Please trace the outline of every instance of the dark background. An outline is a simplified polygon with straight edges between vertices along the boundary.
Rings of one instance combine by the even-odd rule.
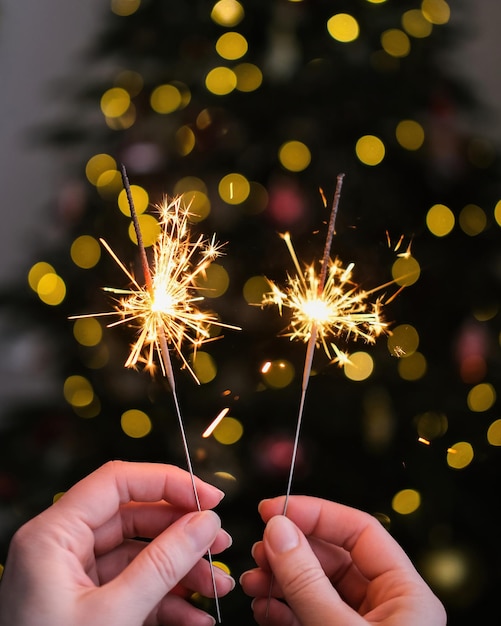
[[[446,604],[452,626],[496,619],[499,581],[498,512],[499,448],[487,442],[487,429],[499,416],[499,401],[484,411],[472,411],[466,400],[471,389],[481,383],[500,389],[500,230],[493,211],[500,198],[498,140],[500,132],[489,69],[497,54],[485,45],[496,22],[493,3],[455,2],[449,24],[435,25],[429,38],[411,38],[411,54],[401,59],[381,52],[380,35],[388,28],[401,28],[402,13],[421,7],[419,2],[401,2],[251,1],[244,3],[245,17],[235,28],[250,42],[245,60],[263,68],[263,84],[257,91],[216,96],[205,90],[204,77],[215,65],[235,65],[219,58],[214,49],[215,40],[228,29],[210,20],[211,2],[148,1],[129,17],[118,16],[97,2],[77,24],[67,5],[46,7],[56,33],[52,38],[33,12],[18,13],[6,2],[2,8],[2,72],[10,89],[3,99],[1,129],[5,137],[2,166],[6,194],[2,200],[4,277],[1,298],[3,405],[0,415],[0,537],[3,562],[10,536],[19,525],[50,503],[53,495],[110,458],[184,463],[171,397],[161,380],[122,368],[132,336],[128,329],[105,329],[100,347],[86,350],[75,341],[68,315],[110,308],[103,286],[126,286],[125,277],[106,254],[88,271],[75,266],[68,255],[72,243],[81,233],[107,239],[127,265],[133,266],[138,257],[127,236],[128,221],[118,210],[115,197],[104,197],[85,179],[85,165],[94,154],[105,152],[126,163],[131,181],[148,189],[152,203],[171,193],[181,176],[195,176],[205,181],[212,208],[209,218],[194,228],[228,243],[221,262],[231,278],[228,291],[210,304],[226,322],[244,327],[207,347],[218,367],[216,379],[197,388],[185,370],[176,372],[196,472],[229,492],[219,511],[235,542],[225,559],[236,577],[251,564],[249,549],[262,530],[255,508],[259,499],[284,492],[305,346],[277,337],[286,322],[274,312],[247,306],[241,288],[249,277],[263,274],[282,282],[293,267],[276,231],[292,230],[299,257],[308,262],[321,255],[327,216],[317,190],[321,186],[330,201],[338,172],[347,172],[332,254],[356,265],[355,278],[367,288],[389,281],[395,253],[386,240],[402,236],[421,266],[421,277],[386,308],[388,321],[415,326],[427,367],[425,375],[413,381],[403,379],[383,337],[373,347],[348,343],[349,350],[367,350],[375,361],[374,373],[363,382],[351,381],[318,350],[308,393],[294,491],[338,500],[381,516]],[[145,87],[133,98],[137,120],[131,127],[113,131],[104,122],[98,102],[123,68],[141,73]],[[226,205],[218,196],[218,181],[229,172],[239,172],[269,192],[264,211]],[[36,261],[50,262],[64,281],[68,293],[60,306],[46,306],[27,285],[27,272]],[[64,381],[73,374],[88,378],[102,407],[92,419],[81,418],[63,398]],[[148,98],[155,85],[177,80],[187,84],[192,97],[187,107],[166,116],[153,113]],[[212,417],[226,404],[245,429],[243,437],[231,447],[199,436]],[[277,160],[277,148],[289,138],[304,141],[313,153],[311,165],[299,174],[286,171]],[[324,25],[332,14],[345,11],[356,17],[362,30],[357,41],[343,45],[330,39]],[[261,378],[260,367],[267,360],[286,359],[295,366],[296,376],[284,389],[273,389]],[[358,137],[375,134],[386,144],[386,158],[374,168],[361,164],[353,150]],[[152,419],[153,433],[141,439],[128,438],[120,426],[120,415],[129,408],[143,409]],[[437,238],[426,227],[426,213],[436,202],[446,204],[456,216],[456,226],[447,237]],[[404,150],[395,139],[395,125],[404,118],[420,122],[426,141],[418,151]],[[222,602],[223,619],[252,624],[248,602],[238,590]],[[466,233],[458,219],[467,203],[481,207],[486,225],[475,237]],[[20,106],[53,57],[61,68],[38,93],[35,113]],[[418,490],[422,505],[409,516],[392,510],[392,497],[402,489]],[[448,449],[460,442],[472,444],[473,460],[460,471],[447,465]],[[196,148],[184,158],[176,152],[175,131],[184,125],[196,130]],[[16,56],[6,52],[7,36],[27,22],[36,26]],[[197,130],[196,119],[205,108],[212,113],[209,131]],[[157,158],[145,165],[133,148],[151,146]],[[295,202],[300,208],[296,218],[288,220],[276,208]],[[276,51],[287,52],[277,75],[269,67]],[[100,350],[107,350],[108,362],[98,369],[89,365]],[[428,447],[417,440],[424,432],[432,442]],[[465,373],[471,355],[477,364]],[[65,45],[75,46],[65,59]]]

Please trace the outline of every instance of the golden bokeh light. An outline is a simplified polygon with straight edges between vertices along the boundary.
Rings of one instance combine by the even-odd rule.
[[[374,368],[374,362],[371,356],[366,352],[360,351],[349,354],[349,359],[343,366],[345,376],[349,379],[355,381],[363,381],[370,377]]]
[[[402,147],[410,151],[416,151],[424,144],[425,135],[423,127],[416,120],[403,120],[398,123],[395,134],[398,142]]]
[[[253,305],[261,305],[264,296],[269,290],[269,283],[264,276],[253,276],[246,281],[243,287],[243,296],[247,303]]]
[[[373,135],[366,135],[359,138],[355,148],[356,154],[360,161],[366,165],[375,166],[383,161],[385,154],[385,147],[383,142],[377,137]]]
[[[415,419],[416,427],[418,435],[428,441],[431,441],[444,435],[448,429],[448,420],[446,414],[430,411],[418,415]]]
[[[450,8],[448,4],[445,0],[422,0],[421,9],[425,18],[432,24],[442,25],[447,23],[450,18]]]
[[[244,36],[237,32],[227,32],[220,36],[216,43],[216,52],[223,58],[229,60],[237,60],[244,56],[248,50],[248,43]]]
[[[31,268],[28,273],[28,281],[29,285],[33,291],[37,292],[38,288],[38,284],[41,278],[47,274],[55,274],[55,269],[51,264],[44,262],[36,262]]]
[[[467,396],[467,404],[469,409],[474,412],[485,412],[491,408],[496,400],[496,392],[493,386],[489,383],[481,383],[474,386],[469,392]]]
[[[174,84],[164,84],[156,87],[151,94],[150,99],[150,105],[154,111],[160,114],[167,114],[175,111],[182,105],[182,96],[180,91]]]
[[[143,243],[145,247],[153,246],[157,241],[161,232],[161,227],[159,221],[155,216],[148,214],[142,214],[137,217],[142,236]],[[133,223],[129,224],[128,234],[130,239],[134,244],[138,245],[137,235]]]
[[[100,105],[103,115],[108,118],[118,118],[125,114],[129,108],[131,103],[130,94],[124,89],[120,87],[114,87],[107,90],[101,97]]]
[[[464,233],[471,237],[476,236],[483,232],[487,225],[487,216],[482,208],[474,204],[467,204],[461,211],[459,217],[459,224]]]
[[[129,16],[135,13],[139,8],[141,4],[141,0],[111,0],[111,8],[112,12],[119,16]]]
[[[419,262],[411,255],[404,255],[397,258],[394,262],[391,270],[393,279],[395,283],[401,286],[409,286],[415,283],[419,279],[421,270]]]
[[[202,191],[194,190],[189,192],[185,192],[183,196],[187,205],[190,209],[190,216],[189,218],[190,222],[197,223],[207,218],[211,210],[211,204],[208,195]]]
[[[200,290],[200,294],[207,298],[216,298],[222,296],[227,291],[230,281],[228,273],[224,267],[217,263],[211,263],[206,269],[204,273],[197,276],[195,283],[197,290]]]
[[[408,35],[403,31],[399,29],[388,29],[381,34],[381,44],[384,51],[389,55],[396,58],[406,57],[410,53],[411,45]]]
[[[394,511],[402,515],[406,515],[414,513],[421,505],[421,495],[416,489],[403,489],[394,495],[392,502],[392,507]]]
[[[115,169],[103,171],[99,176],[96,185],[97,190],[100,196],[107,199],[112,199],[117,198],[123,187],[122,177],[119,171]]]
[[[221,179],[218,185],[218,192],[222,200],[227,203],[233,205],[237,205],[243,203],[248,198],[250,191],[250,184],[246,177],[238,173],[230,173]]]
[[[406,358],[399,359],[398,364],[398,372],[401,378],[408,381],[413,381],[421,379],[426,374],[427,366],[426,359],[422,353],[418,352],[415,352]]]
[[[231,417],[224,417],[215,429],[213,435],[218,442],[224,445],[231,445],[239,441],[243,435],[244,430],[241,422],[235,418]]]
[[[402,26],[408,34],[416,38],[426,38],[432,33],[433,27],[429,20],[426,19],[422,11],[418,9],[412,9],[405,12],[402,16]]]
[[[426,217],[426,224],[430,232],[437,237],[442,237],[448,235],[453,230],[455,223],[455,217],[453,212],[446,206],[442,204],[435,204],[428,210]]]
[[[302,142],[294,140],[284,143],[280,148],[278,154],[279,160],[283,167],[290,171],[297,172],[305,170],[309,165],[311,161],[311,153],[308,147]]]
[[[223,96],[232,92],[237,87],[237,77],[235,73],[232,69],[222,66],[214,68],[207,74],[205,81],[206,88],[212,93],[216,95]]]
[[[233,68],[237,80],[236,89],[242,92],[250,92],[254,91],[260,87],[263,81],[263,75],[259,67],[251,63],[241,63]]]
[[[282,359],[269,361],[261,367],[261,374],[266,385],[266,386],[279,389],[287,387],[291,383],[294,378],[295,372],[294,366],[289,361]]]
[[[370,3],[373,4],[381,4],[387,1],[385,0],[366,0]]]
[[[101,403],[98,397],[94,395],[91,402],[88,404],[83,406],[73,405],[72,407],[75,414],[82,418],[87,419],[91,419],[96,417],[100,414],[101,410]]]
[[[103,333],[101,324],[94,318],[80,318],[75,321],[73,328],[73,333],[77,342],[82,345],[88,347],[92,347],[98,345],[102,339]]]
[[[469,465],[473,461],[474,455],[474,451],[472,445],[468,442],[459,442],[451,446],[447,451],[447,455],[446,459],[448,466],[454,469],[463,469]]]
[[[148,415],[142,411],[137,409],[131,409],[124,412],[121,416],[120,424],[123,431],[126,435],[132,438],[142,438],[148,435],[152,429],[152,422]]]
[[[401,358],[405,358],[415,353],[419,345],[419,335],[416,329],[411,325],[407,324],[403,324],[392,329],[387,342],[388,349],[391,355]]]
[[[105,153],[101,153],[93,156],[88,160],[85,169],[85,173],[87,178],[92,185],[97,185],[99,177],[105,172],[109,170],[116,171],[117,166],[116,159]]]
[[[74,407],[84,407],[90,405],[94,398],[94,391],[90,382],[87,378],[79,375],[71,375],[64,380],[63,391],[64,397],[68,403]]]
[[[147,191],[142,187],[138,185],[131,185],[130,190],[134,204],[135,210],[138,215],[145,212],[149,205],[149,196]],[[130,208],[125,189],[122,189],[118,197],[118,207],[123,214],[129,217],[131,216]]]
[[[135,104],[131,103],[127,110],[123,114],[116,116],[111,117],[107,116],[105,117],[105,121],[108,127],[112,130],[118,131],[127,129],[131,127],[135,123],[136,119],[136,109]]]
[[[178,153],[182,156],[186,156],[192,152],[195,146],[196,142],[196,137],[192,129],[187,125],[183,125],[176,131],[175,136],[175,140],[176,146]]]
[[[89,269],[95,266],[101,258],[101,248],[97,239],[89,235],[81,235],[74,240],[70,249],[70,254],[73,262],[79,267],[83,269]]]
[[[242,4],[236,0],[220,0],[214,4],[211,13],[211,19],[218,24],[225,27],[234,27],[243,20],[245,14]]]
[[[501,446],[501,419],[498,419],[491,423],[487,431],[487,439],[489,444],[497,447]]]
[[[206,384],[214,380],[217,374],[217,366],[212,356],[208,353],[204,351],[197,351],[191,354],[190,363],[192,368],[198,380],[202,384]]]
[[[60,276],[55,273],[46,273],[39,279],[37,286],[37,293],[41,301],[50,306],[56,306],[62,303],[66,295],[66,286],[64,281]]]
[[[332,16],[327,23],[327,29],[331,37],[337,41],[344,43],[352,42],[358,38],[360,31],[359,25],[356,19],[352,15],[344,13],[340,13]]]
[[[496,203],[494,210],[494,217],[498,225],[501,226],[501,200]]]

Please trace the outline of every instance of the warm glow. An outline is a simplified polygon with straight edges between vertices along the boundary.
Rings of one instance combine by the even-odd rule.
[[[409,255],[398,256],[392,266],[392,277],[396,284],[403,286],[409,286],[415,283],[419,278],[421,269],[418,261],[413,257]]]
[[[421,9],[425,18],[431,23],[439,25],[446,24],[450,18],[450,8],[448,4],[445,0],[422,0]]]
[[[412,326],[408,324],[403,324],[392,329],[387,343],[389,352],[394,356],[401,358],[408,357],[416,352],[419,345],[419,335],[416,329]]]
[[[237,87],[237,77],[234,71],[229,68],[222,66],[212,69],[207,75],[205,81],[206,88],[213,94],[221,96],[231,93]]]
[[[246,177],[238,173],[232,173],[223,177],[219,182],[218,189],[219,194],[222,200],[227,203],[233,205],[237,205],[243,203],[249,195],[250,191],[250,184]]]
[[[446,206],[442,204],[436,204],[430,208],[426,216],[426,224],[430,232],[437,237],[442,237],[448,235],[454,227],[455,223],[455,217],[453,212]]]
[[[403,120],[397,125],[396,132],[396,137],[399,144],[404,148],[410,151],[418,150],[424,143],[425,136],[423,127],[417,122],[413,120]]]
[[[472,461],[474,457],[474,451],[472,445],[467,442],[459,442],[451,446],[447,451],[447,462],[448,466],[454,469],[462,469],[468,466]]]
[[[98,180],[102,173],[109,170],[116,171],[117,164],[114,158],[107,154],[102,153],[95,155],[88,160],[85,170],[86,176],[90,183],[94,185],[97,185]]]
[[[389,29],[382,33],[381,38],[381,45],[386,53],[393,57],[399,58],[407,56],[410,52],[411,45],[408,35],[403,31],[399,29]]]
[[[215,429],[213,433],[214,438],[220,443],[224,445],[232,445],[240,440],[244,432],[242,423],[238,420],[232,417],[224,417]]]
[[[141,230],[143,243],[145,247],[152,247],[157,241],[161,232],[161,227],[159,222],[154,215],[146,214],[142,214],[137,217],[139,225]],[[132,221],[129,227],[128,232],[130,240],[137,245],[138,244],[136,232]]]
[[[208,353],[204,351],[197,351],[192,354],[190,361],[191,366],[198,380],[202,385],[210,382],[217,376],[217,366],[212,356]]]
[[[220,0],[215,3],[211,12],[211,17],[213,21],[222,26],[227,27],[233,27],[240,23],[244,17],[244,10],[242,4],[236,0]]]
[[[28,276],[28,282],[32,290],[36,292],[38,287],[38,284],[41,278],[47,274],[54,274],[55,270],[53,266],[45,262],[38,262],[33,265],[29,271]]]
[[[464,233],[470,236],[475,236],[484,231],[487,225],[487,216],[482,208],[474,204],[467,204],[461,211],[459,217],[459,224]]]
[[[92,347],[98,345],[102,338],[103,333],[101,325],[95,318],[80,318],[75,321],[73,328],[73,333],[77,342],[86,347]]]
[[[365,135],[357,141],[355,150],[358,158],[363,163],[370,166],[378,165],[384,159],[385,153],[385,147],[382,141],[378,137],[371,135]]]
[[[130,190],[134,204],[135,210],[138,215],[145,212],[149,205],[149,196],[147,191],[143,187],[136,185],[131,185]],[[126,191],[122,190],[118,197],[118,205],[121,212],[128,217],[132,216],[128,202]]]
[[[332,38],[340,42],[346,43],[353,41],[358,38],[360,30],[357,20],[352,15],[344,13],[339,13],[330,18],[327,23],[327,29]]]
[[[104,115],[108,118],[118,118],[126,113],[131,103],[130,96],[128,92],[124,89],[119,87],[113,87],[105,92],[101,98],[101,109]]]
[[[416,511],[421,506],[421,496],[419,492],[413,489],[404,489],[395,494],[392,500],[392,507],[395,512],[404,515],[410,514]]]
[[[285,388],[291,383],[294,378],[295,372],[294,366],[288,361],[281,359],[283,360],[276,360],[267,362],[266,366],[261,369],[261,373],[266,386],[274,388]]]
[[[180,90],[174,84],[164,84],[155,88],[150,97],[150,103],[153,110],[158,113],[163,114],[172,113],[180,107],[182,102],[182,98]]]
[[[152,424],[148,415],[142,411],[135,409],[131,409],[123,413],[121,417],[121,427],[126,435],[132,438],[143,438],[151,432]]]
[[[422,11],[418,9],[412,9],[405,12],[402,17],[402,25],[405,31],[410,35],[416,38],[424,38],[428,36],[432,33],[433,27],[429,20],[426,19]]]
[[[281,146],[279,150],[279,159],[282,165],[287,169],[294,172],[302,171],[308,167],[311,161],[311,154],[309,148],[303,143],[299,141],[289,141]]]
[[[66,295],[66,285],[62,278],[55,273],[46,273],[39,279],[37,286],[37,293],[40,299],[46,304],[52,306],[56,306],[62,303]]]
[[[469,409],[474,412],[484,412],[490,409],[493,405],[496,399],[496,393],[494,387],[489,383],[482,383],[473,387],[469,392],[467,398],[467,404]]]
[[[100,259],[101,253],[101,248],[98,241],[94,237],[87,235],[83,235],[74,240],[71,246],[70,253],[73,262],[79,267],[85,269],[89,269],[95,266]]]
[[[221,57],[228,60],[236,60],[241,58],[247,53],[248,47],[248,43],[244,36],[236,32],[227,32],[221,35],[216,43],[216,50]]]
[[[351,354],[350,353],[348,361],[344,365],[344,372],[347,378],[354,381],[360,381],[365,380],[371,376],[374,368],[374,362],[371,356],[366,352],[355,352]]]
[[[263,81],[263,75],[259,67],[251,63],[241,63],[234,67],[233,70],[237,79],[236,90],[243,92],[250,92],[254,91],[260,87]]]

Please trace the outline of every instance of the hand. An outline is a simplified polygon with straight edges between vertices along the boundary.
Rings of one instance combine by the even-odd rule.
[[[252,605],[256,621],[261,625],[276,626],[366,626],[371,623],[381,626],[445,626],[446,620],[444,608],[417,572],[406,554],[375,518],[358,510],[321,499],[303,496],[289,498],[287,517],[282,516],[284,497],[262,501],[259,510],[266,525],[262,542],[255,543],[253,555],[259,567],[242,574],[241,583],[245,592],[255,598]],[[273,577],[272,596],[268,605],[268,595]]]
[[[159,464],[110,462],[85,478],[62,496],[55,504],[22,527],[13,538],[0,588],[0,626],[7,626],[109,626],[174,625],[207,626],[216,622],[211,616],[190,604],[186,599],[194,590],[207,596],[214,595],[209,563],[202,558],[209,548],[215,553],[224,549],[231,543],[230,536],[221,529],[219,517],[209,509],[217,505],[223,496],[221,491],[196,478],[196,484],[202,512],[197,511],[190,475],[177,467]],[[227,594],[234,586],[233,580],[216,566],[214,572],[218,596]],[[147,542],[136,537],[153,539]]]

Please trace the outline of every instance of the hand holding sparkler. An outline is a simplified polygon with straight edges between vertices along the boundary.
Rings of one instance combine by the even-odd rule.
[[[55,504],[22,527],[12,541],[0,590],[0,626],[108,626],[115,623],[121,626],[177,626],[184,624],[207,626],[214,624],[214,618],[188,602],[193,592],[213,596],[209,563],[202,557],[209,547],[215,554],[229,547],[231,539],[220,527],[220,519],[211,509],[219,503],[223,495],[221,491],[195,478],[202,513],[197,510],[189,473],[176,467],[162,464],[111,462],[100,468],[67,491]],[[223,596],[234,587],[233,579],[216,567],[215,579],[218,595]],[[137,536],[148,538],[152,541],[137,540]]]
[[[261,625],[321,626],[332,624],[347,626],[368,626],[374,624],[381,626],[446,626],[445,609],[418,573],[405,553],[376,518],[358,510],[321,499],[304,496],[291,496],[289,502],[287,518],[280,515],[284,506],[284,497],[263,501],[258,509],[266,525],[263,540],[254,546],[253,555],[258,567],[243,574],[241,580],[244,591],[255,599],[252,605],[256,621]],[[268,607],[267,592],[272,581],[272,597]]]
[[[190,207],[183,206],[182,197],[159,205],[161,233],[153,248],[153,259],[151,266],[145,249],[125,167],[122,167],[122,177],[128,200],[140,254],[145,286],[141,286],[105,241],[101,242],[132,284],[129,289],[105,288],[119,297],[114,311],[74,317],[120,316],[119,320],[109,325],[128,324],[137,328],[137,338],[125,363],[125,367],[136,367],[139,362],[144,361],[148,370],[154,371],[154,356],[157,354],[163,376],[169,381],[181,436],[187,465],[198,510],[201,510],[187,438],[179,403],[175,378],[169,348],[173,349],[197,382],[197,378],[181,350],[185,342],[191,343],[194,351],[203,343],[211,339],[210,328],[212,324],[228,328],[238,329],[238,327],[222,324],[214,314],[199,309],[196,304],[203,299],[197,286],[197,279],[220,253],[220,247],[213,239],[207,240],[201,235],[193,241],[189,227]],[[207,552],[210,565],[218,623],[221,618],[211,553]]]

